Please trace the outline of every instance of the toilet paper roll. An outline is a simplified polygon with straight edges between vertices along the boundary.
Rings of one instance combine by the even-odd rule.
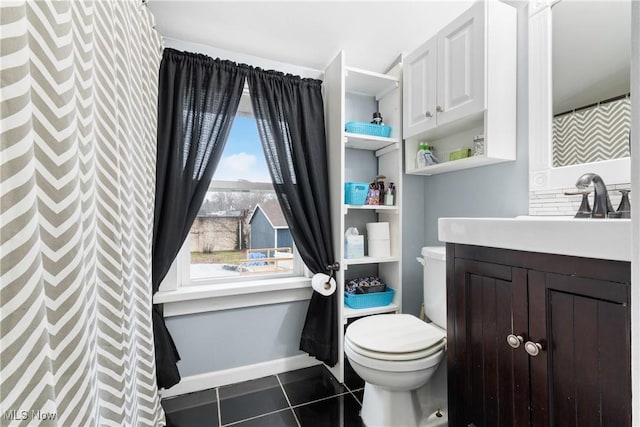
[[[390,237],[389,222],[375,222],[373,223],[366,223],[367,236],[369,240],[378,239],[389,239]]]
[[[368,255],[371,257],[380,257],[382,258],[390,256],[390,239],[368,239]]]
[[[319,273],[313,276],[311,284],[313,289],[317,292],[324,296],[328,296],[334,293],[336,289],[336,280],[325,274]]]

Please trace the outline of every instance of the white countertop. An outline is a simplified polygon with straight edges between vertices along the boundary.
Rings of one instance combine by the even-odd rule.
[[[513,218],[440,218],[438,224],[438,235],[440,242],[455,243],[545,253],[624,261],[631,261],[632,244],[630,219],[580,219],[569,217],[524,216]]]

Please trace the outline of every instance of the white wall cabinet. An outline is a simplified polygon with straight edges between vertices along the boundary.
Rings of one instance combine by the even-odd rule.
[[[484,108],[484,36],[483,6],[478,4],[449,24],[435,36],[403,59],[404,71],[404,137],[409,138],[434,128],[480,111]]]
[[[502,2],[485,1],[476,3],[417,49],[403,57],[403,80],[404,84],[403,103],[403,126],[405,141],[405,169],[406,173],[429,175],[515,159],[516,87],[516,62],[517,10]],[[472,149],[473,139],[477,135],[484,135],[485,146],[483,155],[448,162],[449,152],[464,148]],[[436,165],[418,168],[416,164],[416,151],[421,140],[434,147],[441,163]]]
[[[437,100],[437,40],[435,36],[410,54],[403,58],[403,97],[404,101],[403,116],[403,132],[406,137],[420,134],[436,126],[437,116],[436,110]]]
[[[440,31],[437,36],[438,70],[437,101],[436,109],[438,125],[443,125],[484,110],[484,79],[485,75],[484,60],[485,55],[484,46],[485,23],[484,16],[484,3],[475,5]]]
[[[386,75],[346,66],[346,53],[342,52],[325,68],[324,91],[326,127],[328,146],[330,198],[332,217],[333,248],[341,267],[336,276],[338,297],[340,301],[338,315],[343,325],[339,332],[339,362],[331,371],[340,382],[344,379],[344,357],[343,349],[344,329],[349,319],[374,314],[400,311],[402,298],[401,267],[402,247],[401,243],[402,169],[402,128],[400,64]],[[365,257],[345,259],[344,236],[347,227],[357,227],[361,234],[365,234],[365,254],[367,253],[366,226],[367,222],[388,222],[390,230],[390,256],[382,258]],[[390,305],[361,309],[352,309],[342,304],[345,281],[356,277],[377,275],[396,292]],[[370,182],[379,174],[386,175],[385,183],[393,182],[397,189],[393,206],[354,206],[345,204],[345,182]],[[385,124],[392,127],[391,137],[377,137],[345,132],[345,123],[349,121],[370,122],[374,111],[382,113]]]

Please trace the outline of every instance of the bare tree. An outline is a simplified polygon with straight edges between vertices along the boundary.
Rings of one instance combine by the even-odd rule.
[[[251,213],[258,203],[274,200],[276,199],[275,193],[269,192],[213,192],[208,193],[207,198],[203,206],[206,204],[206,213],[225,212],[235,210],[246,210]]]

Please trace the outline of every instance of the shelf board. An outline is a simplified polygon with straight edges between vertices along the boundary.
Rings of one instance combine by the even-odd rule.
[[[485,156],[474,156],[457,160],[444,162],[434,165],[421,168],[409,169],[405,171],[407,174],[420,175],[432,175],[471,168],[483,166],[502,162],[516,160],[512,159],[493,158]]]
[[[385,306],[374,307],[359,309],[354,309],[344,305],[343,310],[343,318],[346,319],[350,318],[363,316],[384,313],[395,312],[399,311],[398,305],[392,303]]]
[[[483,133],[483,129],[485,125],[485,115],[486,109],[478,112],[462,117],[451,122],[433,127],[413,136],[405,137],[406,140],[411,140],[422,141],[420,140],[432,141],[448,137],[452,135],[457,134],[476,129],[478,133]]]
[[[361,258],[356,258],[344,259],[344,264],[348,266],[349,265],[355,265],[374,264],[379,263],[396,262],[400,261],[398,257],[372,257],[366,256]]]
[[[346,73],[346,91],[348,92],[374,96],[378,100],[394,89],[399,87],[399,79],[388,75],[347,66],[345,67]]]
[[[399,213],[399,207],[395,205],[344,205],[344,209],[345,213],[350,209],[361,210],[386,211],[390,213]]]
[[[345,147],[355,149],[375,151],[391,146],[396,145],[395,149],[399,149],[399,140],[396,138],[383,137],[359,134],[344,132],[345,142]]]

